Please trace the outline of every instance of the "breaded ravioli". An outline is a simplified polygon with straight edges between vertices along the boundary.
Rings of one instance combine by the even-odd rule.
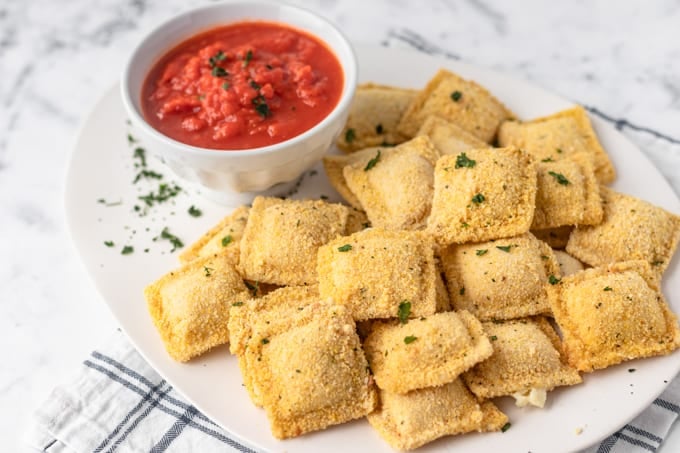
[[[373,227],[395,230],[408,230],[423,229],[430,212],[434,179],[434,167],[440,153],[435,149],[427,137],[417,137],[386,152],[377,150],[369,161],[360,160],[344,167],[343,173],[347,186],[359,201]]]
[[[313,284],[317,282],[316,267],[309,264],[315,262],[318,247],[339,236],[346,234],[349,214],[349,208],[343,205],[317,200],[292,200],[264,197],[255,197],[241,242],[239,270],[246,279],[261,282],[282,285],[296,285]]]
[[[563,335],[565,349],[569,364],[581,371],[589,372],[632,359],[667,354],[680,347],[680,331],[676,317],[669,308],[659,288],[658,276],[653,272],[646,261],[639,260],[616,263],[605,267],[588,269],[562,279],[559,283],[547,288],[555,319]]]
[[[437,162],[434,181],[434,195],[427,229],[434,237],[439,244],[446,245],[454,243],[477,242],[514,236],[528,232],[533,219],[537,185],[537,176],[534,162],[530,155],[519,148],[494,148],[470,150],[461,154],[442,156]]]
[[[411,450],[444,436],[461,434],[475,431],[479,432],[498,431],[508,422],[508,418],[490,401],[479,402],[458,378],[449,384],[417,390],[404,394],[397,394],[381,389],[379,393],[381,403],[379,409],[368,415],[368,420],[371,425],[395,450]]]
[[[366,416],[374,410],[378,402],[377,395],[359,339],[355,331],[356,327],[351,315],[344,307],[330,304],[314,304],[303,309],[295,319],[288,330],[275,334],[264,329],[255,330],[245,353],[255,390],[259,394],[271,426],[272,434],[279,439],[295,437],[305,433]]]
[[[556,161],[570,158],[574,153],[585,152],[592,160],[595,174],[600,184],[607,184],[613,182],[616,176],[614,167],[608,155],[599,142],[585,110],[580,105],[551,115],[524,122],[508,121],[502,124],[498,132],[498,142],[500,146],[514,146],[524,148],[539,161],[549,159]]]
[[[603,211],[599,185],[595,177],[589,157],[581,152],[566,160],[537,162],[537,182],[536,207],[531,229],[540,230],[575,225],[596,225],[602,222]]]
[[[578,227],[571,233],[566,249],[569,254],[592,266],[601,266],[613,262],[642,259],[648,262],[658,275],[662,275],[670,262],[680,240],[680,217],[652,204],[632,196],[620,193],[602,186],[601,191],[604,202],[604,221],[598,225]]]
[[[216,346],[228,343],[229,339],[228,322],[230,308],[232,304],[247,300],[250,296],[240,276],[236,271],[229,255],[225,253],[196,259],[165,275],[145,289],[145,296],[150,314],[170,356],[176,360],[184,362],[207,351]]]
[[[468,310],[482,320],[510,319],[542,314],[551,314],[545,286],[559,278],[559,266],[549,246],[528,234],[502,240],[451,246],[443,250],[441,254],[450,296],[454,308],[458,310]]]
[[[547,392],[558,386],[579,384],[583,381],[576,370],[568,365],[558,336],[545,318],[535,317],[499,322],[486,322],[482,324],[493,346],[493,353],[490,358],[463,374],[463,379],[473,393],[480,398],[492,398],[517,394],[526,394],[533,390]]]
[[[439,313],[427,317],[399,322],[376,322],[373,326],[370,334],[364,342],[364,349],[379,388],[395,393],[406,393],[413,390],[442,385],[452,382],[463,372],[489,357],[493,350],[480,322],[468,312],[464,311]]]
[[[393,146],[411,138],[404,135],[396,129],[404,112],[418,93],[417,90],[402,88],[371,83],[366,83],[357,87],[346,124],[343,130],[336,141],[337,147],[346,152],[352,152],[374,146]]]
[[[372,228],[344,237],[339,238],[319,248],[317,262],[319,281],[319,291],[322,298],[330,298],[338,304],[347,306],[357,321],[369,319],[397,317],[401,303],[407,301],[411,303],[410,316],[425,316],[435,313],[437,305],[436,288],[436,272],[434,253],[434,244],[431,238],[423,232],[399,231],[390,231]]]
[[[484,88],[473,81],[467,80],[445,69],[440,69],[411,103],[402,117],[397,130],[407,136],[414,136],[429,116],[437,115],[455,124],[486,143],[492,143],[499,126],[503,121],[514,118],[514,114],[507,109],[502,103]]]

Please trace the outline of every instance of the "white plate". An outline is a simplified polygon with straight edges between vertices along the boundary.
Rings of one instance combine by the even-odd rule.
[[[130,131],[117,90],[113,88],[97,105],[85,123],[72,156],[65,193],[68,224],[77,249],[100,293],[138,350],[167,380],[200,410],[245,444],[258,449],[301,452],[391,451],[364,419],[286,441],[277,441],[271,436],[264,411],[253,406],[242,386],[236,359],[221,347],[187,364],[175,363],[166,353],[147,312],[142,290],[145,286],[179,264],[167,241],[151,241],[166,226],[186,243],[191,242],[231,210],[202,198],[195,190],[187,190],[173,202],[155,208],[142,218],[133,209],[139,197],[158,183],[131,183],[136,173],[127,136]],[[422,451],[509,452],[573,451],[589,446],[621,427],[653,401],[680,369],[679,355],[634,361],[584,376],[584,384],[550,392],[546,409],[516,408],[508,398],[497,400],[500,406],[509,416],[513,426],[505,433],[475,434],[445,438],[426,446]],[[357,46],[361,80],[410,87],[422,87],[438,68],[446,67],[485,85],[523,119],[548,114],[570,106],[569,102],[530,84],[511,79],[494,72],[442,58],[378,47]],[[619,175],[614,188],[652,202],[673,212],[680,213],[680,202],[659,172],[637,148],[613,128],[597,118],[592,118],[598,134],[613,160]],[[297,197],[329,196],[331,200],[338,200],[319,165],[318,172],[304,176]],[[680,287],[680,272],[677,256],[667,271],[663,288],[675,312],[680,312],[680,293],[669,290]],[[186,213],[190,204],[200,208],[204,214],[196,219]],[[149,165],[169,176],[169,169],[149,157]],[[120,255],[122,245],[134,245],[134,254]],[[108,207],[96,201],[101,198],[122,204]],[[109,239],[117,245],[110,249],[103,244]]]

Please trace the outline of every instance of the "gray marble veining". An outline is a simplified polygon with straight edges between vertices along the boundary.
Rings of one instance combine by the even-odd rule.
[[[6,357],[0,371],[0,407],[14,409],[0,425],[0,436],[9,440],[8,451],[20,451],[19,438],[32,409],[59,380],[64,379],[82,358],[116,326],[86,277],[68,240],[63,215],[63,184],[70,151],[79,125],[100,95],[118,79],[127,54],[146,31],[174,13],[198,3],[179,0],[72,0],[67,2],[4,0],[0,4],[0,242],[0,342]],[[544,2],[537,0],[510,2],[483,0],[414,2],[410,1],[298,0],[290,2],[315,10],[338,24],[352,40],[432,53],[499,70],[518,78],[525,79],[589,107],[592,112],[610,120],[640,145],[680,194],[680,1],[609,1]]]

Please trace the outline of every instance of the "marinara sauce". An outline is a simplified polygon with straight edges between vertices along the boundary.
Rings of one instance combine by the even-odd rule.
[[[339,101],[344,83],[343,72],[337,57],[318,38],[277,22],[238,22],[212,29],[190,38],[169,51],[151,69],[144,82],[141,95],[143,113],[146,119],[155,129],[176,140],[195,146],[220,150],[241,150],[271,145],[292,138],[313,127],[329,114]]]

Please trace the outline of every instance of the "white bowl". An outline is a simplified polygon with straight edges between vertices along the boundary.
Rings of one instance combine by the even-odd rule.
[[[281,183],[292,182],[321,159],[344,126],[355,90],[357,77],[356,57],[346,37],[330,22],[307,10],[283,4],[256,1],[220,3],[187,11],[163,23],[149,33],[133,51],[124,69],[121,86],[124,106],[133,124],[138,130],[148,151],[160,157],[180,178],[198,185],[206,196],[221,203],[248,202],[256,195]],[[220,151],[188,145],[160,133],[145,121],[141,107],[141,91],[145,78],[156,61],[176,45],[198,33],[216,26],[247,20],[262,20],[279,22],[307,32],[322,40],[337,57],[343,70],[344,84],[339,102],[327,116],[312,128],[293,138],[273,145],[245,150]],[[277,187],[267,193],[276,192]]]

